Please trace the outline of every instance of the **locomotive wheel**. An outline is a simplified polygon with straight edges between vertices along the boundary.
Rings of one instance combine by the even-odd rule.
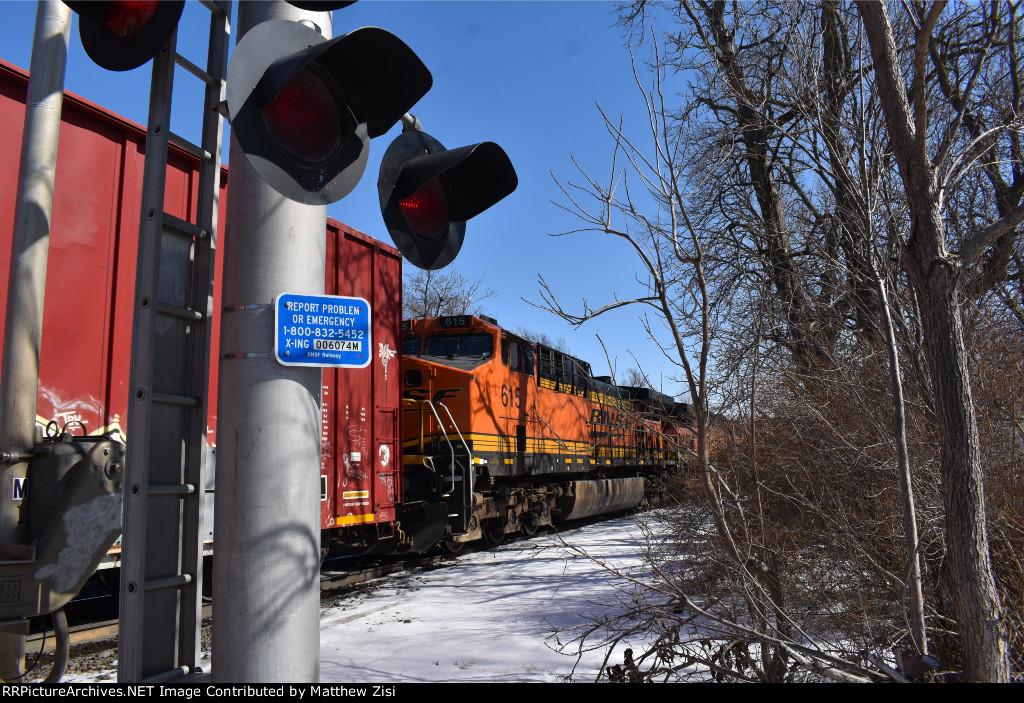
[[[539,526],[534,524],[528,519],[523,519],[521,522],[521,530],[524,535],[528,537],[532,537],[536,535],[539,529]]]
[[[458,554],[462,552],[466,546],[466,542],[457,542],[449,540],[443,540],[441,544],[444,549],[451,554]]]
[[[495,546],[499,545],[504,541],[505,535],[505,526],[500,519],[492,519],[483,521],[482,530],[483,536],[488,543]]]

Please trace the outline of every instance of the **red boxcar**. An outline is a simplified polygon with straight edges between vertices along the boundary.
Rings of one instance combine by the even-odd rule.
[[[322,528],[377,525],[379,537],[391,536],[396,517],[396,504],[402,500],[401,484],[400,397],[401,260],[398,251],[343,225],[328,220],[328,232],[326,293],[364,298],[370,303],[372,326],[371,365],[361,369],[324,369],[322,396]]]
[[[81,433],[80,426],[95,434],[116,429],[126,433],[133,305],[145,142],[145,128],[72,94],[64,96],[52,219],[41,352],[37,423],[44,425],[52,421]],[[384,523],[381,534],[390,534],[396,502],[400,501],[399,359],[393,355],[400,350],[401,260],[397,250],[334,220],[327,220],[328,252],[326,294],[362,297],[371,304],[374,346],[372,363],[364,369],[324,370],[323,383],[322,527]],[[8,273],[28,73],[0,60],[0,236],[0,272]],[[171,146],[164,210],[183,219],[194,219],[198,185],[198,161]],[[212,334],[208,442],[215,448],[219,334]],[[219,311],[221,260],[218,256],[213,310]],[[0,286],[0,329],[5,315],[7,285]],[[228,171],[222,169],[221,203],[228,195]],[[207,537],[212,536],[212,512],[207,512]]]

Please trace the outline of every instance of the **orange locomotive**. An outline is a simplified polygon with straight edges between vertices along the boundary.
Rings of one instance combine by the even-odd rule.
[[[646,480],[676,468],[682,443],[689,446],[692,434],[685,425],[686,406],[649,389],[611,385],[609,378],[594,378],[587,363],[555,349],[531,342],[500,327],[487,317],[459,316],[403,322],[402,363],[404,499],[399,531],[410,548],[420,551],[440,541],[454,549],[481,537],[497,543],[505,534],[520,531],[530,535],[542,525],[633,507],[644,498]]]

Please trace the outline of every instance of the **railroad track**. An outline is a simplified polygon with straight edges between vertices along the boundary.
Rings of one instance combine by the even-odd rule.
[[[68,607],[76,607],[80,611],[74,619],[69,614],[70,670],[87,668],[109,669],[116,656],[118,628],[116,596],[110,594],[98,595],[104,589],[97,587],[92,590],[90,597],[74,601]],[[364,558],[328,558],[321,567],[321,602],[327,604],[340,598],[349,592],[357,592],[365,583],[402,571],[413,569],[442,568],[457,557],[471,552],[495,549],[493,545],[480,542],[469,545],[457,555],[445,552],[397,558],[381,558],[371,562]],[[49,671],[54,645],[53,632],[49,631],[31,633],[25,642],[29,662],[38,656],[43,677]],[[212,605],[208,604],[203,607],[203,648],[208,650]],[[573,529],[608,518],[608,516],[597,516],[573,522]],[[102,587],[116,591],[117,581],[109,579],[109,574]],[[506,542],[519,541],[528,537],[510,537]],[[90,659],[95,661],[94,665],[75,663]],[[90,607],[100,614],[94,617],[89,614]],[[30,675],[26,680],[42,680]]]
[[[356,588],[366,582],[405,570],[447,560],[451,555],[438,555],[398,560],[386,560],[366,565],[354,565],[355,568],[342,568],[342,563],[350,559],[332,559],[326,561],[321,571],[321,595],[323,600],[338,596],[342,592]],[[69,637],[72,657],[76,655],[76,650],[86,650],[98,644],[108,643],[115,648],[118,632],[118,620],[116,616],[116,596],[108,595],[73,601],[80,615],[75,619],[84,620],[79,624],[69,626]],[[26,639],[26,651],[31,658],[39,651],[44,655],[53,654],[54,640],[52,630],[31,633]],[[212,605],[208,604],[203,607],[204,626],[208,626],[212,611]],[[116,617],[108,616],[112,609]],[[91,616],[90,610],[98,614]]]

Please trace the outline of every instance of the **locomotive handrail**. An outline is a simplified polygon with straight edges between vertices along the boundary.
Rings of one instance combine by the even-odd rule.
[[[464,506],[466,514],[463,518],[465,522],[465,529],[469,530],[470,519],[472,511],[474,483],[473,470],[473,462],[472,451],[463,436],[449,409],[444,403],[439,401],[438,405],[443,408],[448,416],[452,426],[454,428],[467,452],[467,459],[466,478],[469,480],[463,480]],[[453,451],[452,464],[453,476],[452,481],[454,490],[454,474],[455,462]],[[443,425],[439,422],[439,426],[443,429]]]
[[[438,402],[437,405],[444,409],[453,427],[466,450],[468,458],[468,478],[469,492],[467,497],[471,497],[473,488],[473,474],[472,469],[473,461],[472,452],[461,432],[450,411],[444,403]],[[453,488],[456,482],[455,475],[455,461],[454,448],[446,431],[443,435],[449,447],[451,455],[450,467],[451,469],[451,480]],[[433,402],[425,398],[422,402],[428,405],[438,423],[439,428],[444,429],[442,420],[437,411]]]
[[[444,403],[440,402],[438,404],[444,409],[450,420],[453,428],[454,428],[467,452],[468,460],[467,467],[467,471],[469,479],[469,491],[467,497],[471,499],[473,488],[473,473],[472,469],[473,463],[472,451],[465,440],[454,419],[450,411]],[[454,451],[453,453],[453,468],[454,466]]]
[[[454,448],[447,434],[448,433],[442,433],[449,447],[451,455],[450,467],[451,471],[451,481],[453,489],[455,482],[455,463]],[[440,429],[443,430],[443,422],[434,406],[433,402],[428,399],[423,399],[420,403],[425,403],[430,409],[436,420]],[[451,493],[441,496],[447,497]],[[449,411],[449,417],[452,417]],[[461,440],[461,432],[460,437]]]

